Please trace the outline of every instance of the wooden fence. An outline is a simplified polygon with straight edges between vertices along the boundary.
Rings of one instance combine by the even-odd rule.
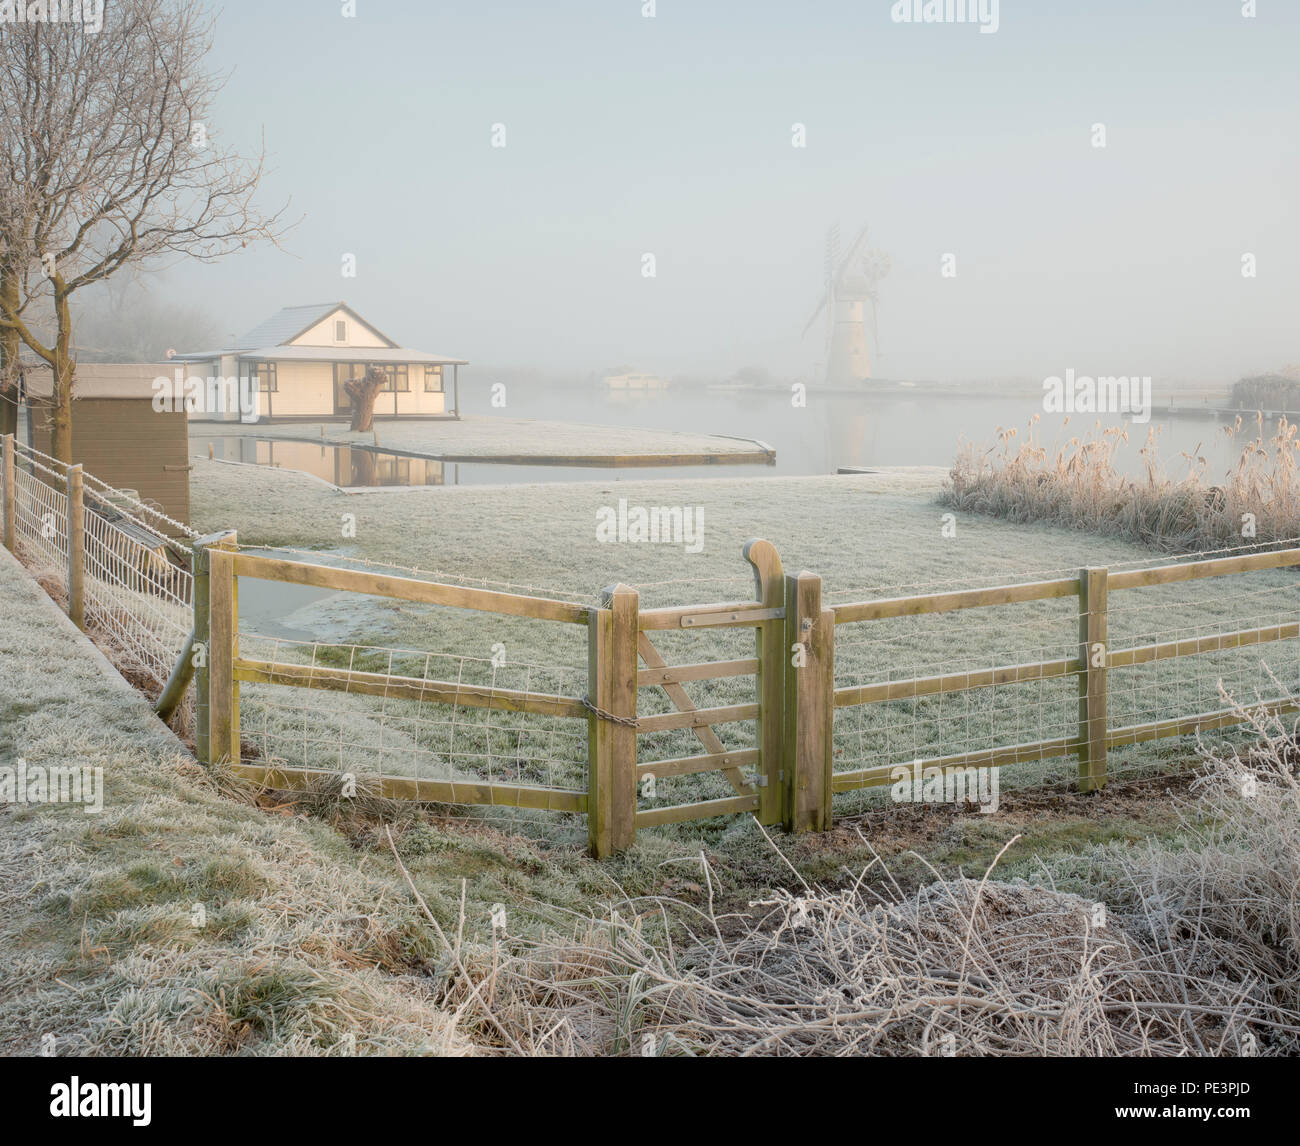
[[[141,635],[131,646],[164,648],[175,662],[156,706],[163,716],[174,710],[193,679],[196,687],[196,739],[199,756],[274,787],[300,787],[339,773],[246,760],[240,737],[241,684],[331,691],[586,722],[587,790],[524,783],[379,774],[380,793],[388,798],[586,813],[590,850],[602,857],[631,846],[639,828],[741,812],[794,831],[824,831],[831,826],[833,795],[893,782],[899,763],[950,772],[1073,755],[1078,758],[1078,789],[1093,792],[1106,784],[1108,749],[1236,724],[1240,710],[1219,709],[1112,727],[1107,712],[1107,673],[1134,666],[1297,638],[1300,621],[1108,649],[1108,603],[1111,594],[1300,565],[1300,548],[1132,569],[1083,568],[1076,577],[833,605],[823,604],[821,579],[813,573],[786,574],[772,544],[752,539],[742,549],[755,583],[750,600],[642,609],[636,589],[613,584],[591,605],[317,564],[241,551],[233,532],[194,541],[191,585],[178,597],[160,578],[135,571],[149,553],[132,551],[129,578],[120,577],[113,562],[85,560],[98,512],[83,508],[80,467],[50,468],[44,480],[64,487],[67,508],[42,497],[49,488],[19,471],[16,442],[7,438],[0,473],[2,536],[8,548],[38,539],[37,519],[58,516],[53,535],[67,540],[39,557],[66,560],[70,614],[84,625],[89,601],[100,626],[128,614]],[[575,626],[584,630],[588,655],[586,695],[563,695],[243,657],[239,645],[239,582],[246,577]],[[1077,681],[1078,716],[1056,736],[955,754],[835,771],[835,711],[1070,677]],[[1062,634],[1062,656],[1053,659],[836,687],[836,632],[899,618],[1006,607],[1061,599],[1077,601],[1077,642]],[[752,630],[752,656],[670,664],[655,643],[658,634],[718,628]],[[724,797],[640,809],[639,788],[646,779],[718,773],[732,791]],[[753,700],[698,709],[684,685],[728,678],[753,679]],[[646,734],[688,729],[700,750],[687,755],[645,759],[638,745]],[[753,723],[752,746],[729,749],[717,733],[717,725]],[[191,598],[194,630],[176,658],[183,633],[170,613]],[[660,690],[674,710],[649,714],[640,701],[641,690]],[[1251,706],[1279,714],[1297,711],[1290,696]],[[151,629],[138,619],[165,607],[169,615]],[[36,474],[39,456],[24,461]],[[113,632],[131,636],[123,622]]]
[[[637,591],[622,584],[606,588],[596,606],[311,564],[240,552],[231,533],[195,543],[195,640],[210,650],[198,676],[198,745],[204,761],[229,760],[241,774],[278,787],[300,786],[330,772],[242,762],[239,731],[240,683],[330,690],[583,720],[587,722],[588,791],[530,785],[382,776],[381,793],[392,798],[586,813],[592,854],[607,856],[630,846],[641,827],[744,812],[794,831],[825,831],[831,826],[833,794],[892,782],[896,764],[838,772],[832,769],[834,710],[1055,678],[1078,679],[1078,721],[1057,737],[918,761],[920,766],[944,771],[1001,766],[1054,756],[1078,756],[1078,790],[1095,791],[1107,783],[1107,749],[1234,724],[1241,714],[1229,708],[1113,728],[1107,722],[1107,674],[1111,669],[1300,637],[1300,624],[1290,623],[1108,651],[1107,606],[1109,593],[1300,564],[1300,548],[1117,572],[1088,567],[1072,578],[825,606],[820,577],[806,571],[786,576],[772,544],[752,539],[743,549],[756,581],[754,600],[641,609]],[[277,664],[241,657],[238,633],[238,582],[256,578],[586,627],[588,655],[587,696],[552,695],[345,669]],[[1071,655],[1037,662],[836,688],[835,633],[842,627],[904,617],[1061,599],[1078,600],[1078,643]],[[655,633],[714,627],[753,629],[753,657],[669,665],[654,643]],[[681,776],[719,772],[734,790],[731,796],[639,810],[638,785],[646,777]],[[699,709],[685,692],[685,682],[752,676],[754,701]],[[640,736],[673,729],[690,729],[703,751],[693,755],[647,760],[637,751]],[[753,721],[754,747],[728,750],[715,732],[715,725]],[[642,689],[661,689],[677,711],[645,716],[638,697]],[[1277,713],[1296,710],[1289,698],[1265,706]]]

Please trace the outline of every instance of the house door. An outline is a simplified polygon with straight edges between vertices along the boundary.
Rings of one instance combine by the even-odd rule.
[[[339,415],[351,415],[351,399],[343,385],[351,378],[349,364],[336,364],[334,366],[334,414]]]

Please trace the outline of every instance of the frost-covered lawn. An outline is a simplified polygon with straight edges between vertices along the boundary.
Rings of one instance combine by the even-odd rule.
[[[358,443],[409,452],[436,456],[565,455],[625,456],[655,454],[707,454],[754,453],[760,448],[748,439],[682,432],[566,422],[536,421],[503,417],[466,416],[458,421],[375,421],[375,432],[353,433],[342,422],[247,425],[224,423],[191,423],[192,436],[251,434],[260,437],[320,440],[343,445]]]
[[[959,515],[946,531],[936,470],[861,476],[604,482],[339,493],[295,474],[199,462],[193,475],[194,515],[203,528],[236,527],[243,545],[281,545],[317,551],[322,561],[361,559],[417,568],[445,579],[594,603],[600,588],[620,581],[640,588],[643,607],[749,599],[753,585],[740,551],[747,537],[773,541],[789,570],[820,573],[829,602],[1068,575],[1083,567],[1164,561],[1131,544],[1084,534]],[[582,721],[507,716],[408,703],[277,688],[248,688],[245,728],[265,754],[288,762],[338,767],[367,760],[393,772],[449,778],[470,774],[582,788]],[[579,627],[343,595],[306,600],[290,614],[298,644],[257,640],[259,619],[275,637],[280,614],[269,615],[254,583],[243,583],[245,655],[392,671],[419,677],[580,696],[585,687],[586,635]],[[838,711],[835,766],[846,770],[1072,734],[1078,710],[1073,679],[1061,679]],[[1077,649],[1076,603],[1068,600],[838,627],[836,677],[839,686],[1074,656]],[[1109,617],[1112,649],[1292,620],[1297,602],[1295,575],[1284,571],[1114,594]],[[1277,695],[1264,664],[1289,688],[1300,686],[1299,642],[1289,641],[1114,671],[1109,685],[1112,727],[1222,708],[1219,682],[1242,699]],[[600,541],[597,514],[622,500],[633,506],[675,506],[703,513],[704,543],[698,554],[680,545]],[[654,641],[670,663],[752,655],[752,634],[714,629],[655,634]],[[697,706],[751,701],[752,680],[733,678],[688,685]],[[657,802],[727,794],[720,778],[710,775],[661,782]],[[699,752],[687,730],[642,736],[642,760]],[[1115,755],[1116,770],[1186,753],[1166,742]],[[750,724],[719,728],[729,747],[751,743]],[[667,699],[649,688],[641,693],[644,712],[669,711]],[[1047,778],[1064,782],[1074,764],[1057,760]]]

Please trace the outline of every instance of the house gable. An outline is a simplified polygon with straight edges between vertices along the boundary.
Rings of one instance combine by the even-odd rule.
[[[379,331],[344,303],[340,303],[325,315],[294,336],[286,340],[282,345],[315,347],[396,348],[397,344]]]

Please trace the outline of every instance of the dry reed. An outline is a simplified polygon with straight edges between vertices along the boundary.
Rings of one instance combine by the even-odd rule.
[[[1158,430],[1151,428],[1140,450],[1141,477],[1127,477],[1115,461],[1129,439],[1129,426],[1100,426],[1049,450],[1038,438],[1039,415],[1034,415],[1023,438],[1016,428],[999,428],[995,445],[962,447],[940,499],[952,508],[996,516],[1016,522],[1039,522],[1119,536],[1171,552],[1192,552],[1246,545],[1266,547],[1300,537],[1300,442],[1296,425],[1281,416],[1271,437],[1260,413],[1252,425],[1240,418],[1222,431],[1232,442],[1241,442],[1237,460],[1218,485],[1209,479],[1210,462],[1199,450],[1181,454],[1187,472],[1180,478],[1171,477],[1158,455]]]

